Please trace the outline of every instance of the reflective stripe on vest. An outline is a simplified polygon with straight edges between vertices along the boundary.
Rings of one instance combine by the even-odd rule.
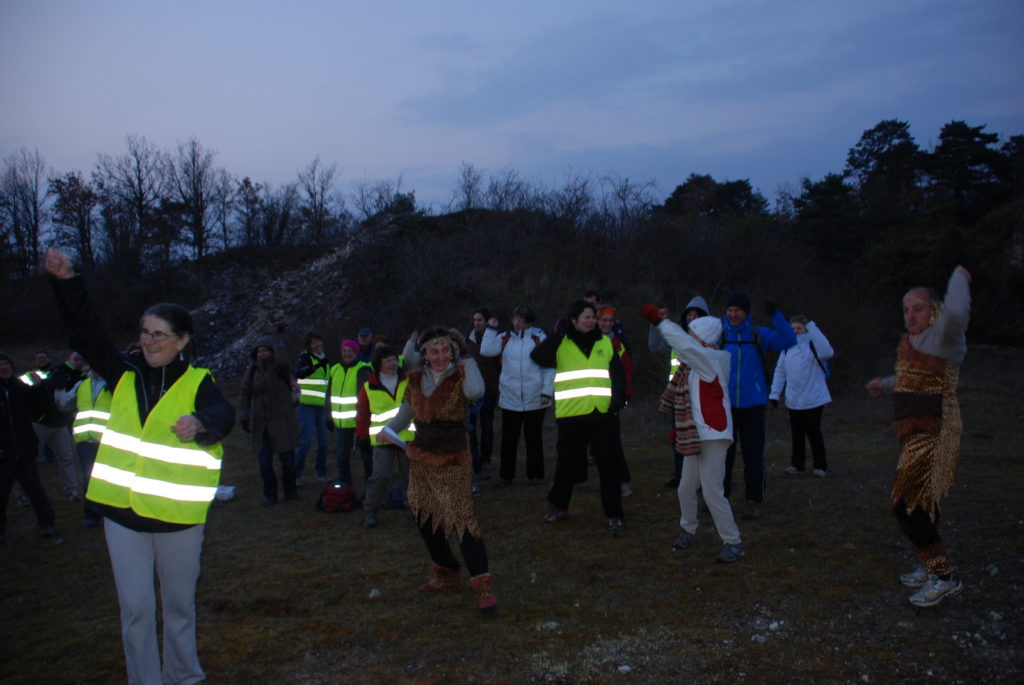
[[[46,380],[48,376],[48,372],[36,369],[38,370],[29,371],[17,378],[27,385],[32,386],[39,382]]]
[[[612,393],[611,380],[609,369],[614,349],[609,338],[603,337],[596,341],[589,357],[585,356],[579,348],[570,338],[566,337],[561,342],[556,353],[556,372],[554,383],[555,419],[589,414],[596,410],[602,413],[608,412]]]
[[[75,442],[100,441],[104,432],[109,419],[112,396],[108,388],[104,387],[93,401],[92,377],[86,377],[78,387],[76,399],[77,410],[72,429],[73,436]]]
[[[405,378],[398,383],[394,398],[385,390],[371,388],[369,383],[363,384],[367,396],[369,407],[371,413],[369,431],[371,446],[390,444],[379,440],[377,436],[387,423],[398,414],[409,380]],[[410,426],[405,430],[399,433],[399,437],[408,442],[415,438],[415,428],[414,423],[410,422]]]
[[[297,383],[300,390],[300,404],[321,407],[327,405],[327,389],[330,370],[322,366],[317,366],[314,371],[310,376],[303,378],[298,378]],[[313,360],[318,358],[309,355]]]
[[[670,383],[675,374],[678,370],[680,365],[680,361],[677,356],[677,355],[674,349],[670,356],[670,370],[668,379]]]
[[[365,362],[359,362],[347,368],[340,363],[332,366],[330,386],[331,390],[330,404],[332,420],[337,428],[354,428],[356,424],[356,408],[358,388],[357,381],[360,369],[371,366]]]
[[[87,493],[87,499],[114,507],[130,508],[139,515],[171,523],[192,524],[203,523],[219,482],[223,450],[221,445],[202,446],[193,441],[182,441],[169,429],[181,416],[191,414],[195,409],[195,399],[199,386],[210,371],[190,366],[157,403],[141,427],[135,385],[135,372],[124,372],[113,394],[109,419],[98,450]]]

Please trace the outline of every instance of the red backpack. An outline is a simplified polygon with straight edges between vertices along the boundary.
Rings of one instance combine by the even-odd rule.
[[[333,481],[324,485],[315,506],[317,510],[331,513],[340,512],[350,512],[354,507],[356,495],[355,490],[348,483],[341,481]]]

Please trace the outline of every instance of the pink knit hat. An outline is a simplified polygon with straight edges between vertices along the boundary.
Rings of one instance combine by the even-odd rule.
[[[339,348],[340,351],[347,347],[351,349],[354,353],[358,355],[360,351],[360,347],[357,341],[350,339],[346,338],[341,341]]]

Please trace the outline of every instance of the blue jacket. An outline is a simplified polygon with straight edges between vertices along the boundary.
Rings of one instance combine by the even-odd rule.
[[[731,367],[728,391],[732,408],[748,408],[767,404],[768,386],[764,373],[764,364],[754,340],[753,329],[756,327],[762,353],[769,350],[782,351],[797,344],[797,340],[787,319],[780,311],[776,310],[772,318],[772,328],[751,325],[751,319],[749,315],[739,327],[730,325],[727,318],[723,316],[723,348],[731,353]]]

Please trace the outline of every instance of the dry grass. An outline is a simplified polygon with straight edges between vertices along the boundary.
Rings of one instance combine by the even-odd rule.
[[[632,406],[622,418],[636,494],[626,500],[627,533],[610,537],[600,512],[595,474],[576,492],[571,520],[547,529],[540,524],[546,489],[521,485],[498,491],[486,480],[478,510],[498,584],[500,607],[494,616],[478,616],[468,591],[427,597],[416,592],[428,566],[424,548],[411,523],[399,512],[383,512],[381,528],[364,531],[359,513],[327,515],[313,511],[314,485],[303,487],[303,502],[262,507],[255,462],[240,431],[228,444],[223,483],[237,485],[238,499],[215,507],[210,516],[198,595],[200,654],[211,683],[390,683],[507,682],[526,683],[769,682],[802,683],[1021,682],[1024,670],[1020,653],[1022,609],[1022,409],[1024,351],[1004,348],[972,348],[961,383],[966,431],[957,481],[946,508],[943,530],[967,587],[961,595],[931,609],[912,608],[896,575],[910,567],[911,553],[887,510],[888,484],[895,461],[895,441],[886,423],[887,404],[849,391],[825,412],[832,473],[826,480],[780,475],[788,460],[786,412],[769,410],[769,499],[762,520],[740,523],[748,553],[741,562],[727,566],[713,561],[720,543],[704,514],[696,549],[672,553],[678,510],[673,492],[661,487],[671,468],[662,422],[651,405]],[[31,512],[9,507],[8,541],[0,565],[0,623],[3,629],[0,680],[9,684],[122,682],[123,672],[117,604],[101,531],[81,529],[79,506],[58,501],[58,538],[38,540]],[[42,466],[50,493],[59,492],[53,464]],[[549,478],[553,463],[554,430],[548,421]]]

